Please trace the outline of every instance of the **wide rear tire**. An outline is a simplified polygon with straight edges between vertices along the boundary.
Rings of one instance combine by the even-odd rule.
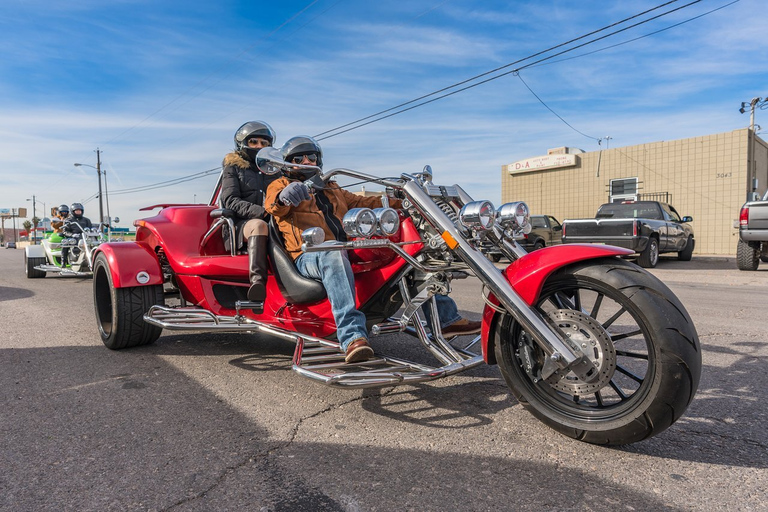
[[[688,407],[697,389],[701,371],[701,356],[699,340],[691,319],[682,304],[661,281],[633,264],[619,259],[587,261],[561,269],[547,279],[536,307],[548,318],[559,317],[558,328],[568,333],[599,370],[597,383],[580,381],[572,371],[555,385],[542,380],[540,371],[546,355],[509,314],[499,319],[494,330],[495,354],[505,380],[522,405],[543,422],[564,435],[594,444],[619,445],[636,442],[655,435],[672,425]]]
[[[752,271],[756,271],[758,268],[760,260],[760,250],[756,249],[740,239],[739,239],[737,247],[737,266],[739,270]]]
[[[154,305],[162,305],[164,301],[162,285],[154,285],[119,288],[114,287],[108,261],[104,253],[99,253],[94,262],[93,285],[95,313],[100,336],[105,346],[110,349],[116,350],[150,344],[159,338],[163,329],[143,321],[144,314]]]
[[[26,277],[29,279],[38,278],[43,278],[47,275],[45,271],[38,270],[33,268],[40,265],[44,265],[47,261],[45,257],[28,257],[25,250],[24,259]]]

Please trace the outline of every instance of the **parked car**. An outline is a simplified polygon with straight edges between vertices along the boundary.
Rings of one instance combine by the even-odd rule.
[[[519,244],[529,252],[548,246],[561,243],[562,227],[559,221],[554,217],[546,215],[532,215],[530,218],[532,228],[529,234],[524,235],[524,239],[518,240]],[[483,244],[484,251],[488,258],[495,262],[499,262],[504,254],[499,250],[497,246],[491,243]]]
[[[627,201],[620,203],[607,203],[600,206],[594,219],[565,220],[563,224],[562,243],[596,243],[607,244],[631,249],[639,254],[638,263],[641,267],[651,268],[655,267],[661,253],[677,252],[679,260],[690,261],[695,245],[695,240],[693,230],[689,223],[694,219],[689,216],[681,217],[670,204],[654,201]]]
[[[16,243],[12,241],[5,243],[5,248],[8,249],[16,249]]]
[[[540,249],[546,246],[554,245],[562,243],[562,225],[555,217],[547,215],[533,215],[530,217],[532,229],[520,243],[529,252]]]
[[[737,244],[737,267],[741,270],[756,271],[761,260],[768,263],[768,192],[762,199],[745,203],[741,209],[739,219],[739,240]]]

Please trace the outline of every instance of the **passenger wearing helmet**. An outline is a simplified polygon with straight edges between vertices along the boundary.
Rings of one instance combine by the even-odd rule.
[[[276,138],[274,130],[264,121],[251,121],[242,125],[234,135],[235,149],[224,157],[220,200],[220,205],[235,212],[236,240],[237,245],[236,250],[240,250],[246,243],[249,260],[249,280],[251,284],[247,294],[249,300],[258,302],[266,299],[266,288],[268,272],[267,257],[268,230],[265,220],[267,214],[263,206],[265,193],[269,184],[278,177],[264,174],[255,166],[255,154],[264,147],[272,146]],[[229,230],[225,225],[224,235],[225,245],[229,250]]]
[[[64,221],[64,223],[61,229],[63,237],[73,237],[82,233],[84,228],[92,228],[93,226],[89,218],[83,216],[84,208],[81,203],[73,203],[70,208],[70,214]],[[62,268],[68,265],[69,247],[63,247],[61,253]]]
[[[69,205],[63,204],[56,208],[56,214],[51,221],[51,226],[55,234],[61,234],[63,225],[65,220],[68,216],[70,212]]]

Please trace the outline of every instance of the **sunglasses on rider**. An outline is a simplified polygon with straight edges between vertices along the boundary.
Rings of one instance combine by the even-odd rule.
[[[253,137],[255,138],[249,138],[247,141],[248,146],[255,147],[267,147],[271,146],[271,144],[268,139]]]
[[[292,156],[291,162],[295,164],[302,164],[305,158],[312,164],[316,163],[318,159],[318,155],[313,153],[309,154]]]

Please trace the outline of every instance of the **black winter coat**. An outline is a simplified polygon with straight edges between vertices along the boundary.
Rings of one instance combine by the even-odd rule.
[[[84,228],[91,228],[93,227],[92,223],[89,218],[83,217],[82,216],[78,218],[73,216],[74,215],[69,215],[64,221],[62,228],[62,232],[67,236],[73,236],[82,233],[81,227]]]
[[[254,164],[248,161],[239,153],[235,151],[226,155],[222,163],[223,171],[220,198],[220,205],[235,212],[237,250],[245,245],[243,238],[243,227],[248,220],[256,218],[265,220],[268,216],[263,206],[264,197],[269,184],[280,176],[262,174]],[[229,230],[226,225],[223,232],[226,249],[229,250]]]

